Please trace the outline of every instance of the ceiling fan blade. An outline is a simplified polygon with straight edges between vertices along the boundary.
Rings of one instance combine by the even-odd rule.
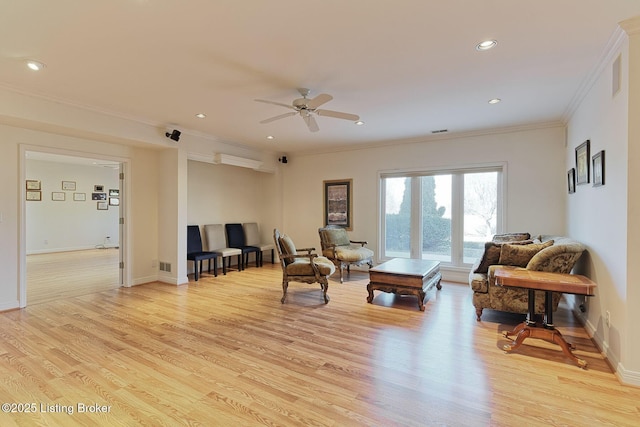
[[[261,124],[269,123],[283,118],[292,116],[297,114],[297,112],[293,111],[295,112],[290,112],[286,113],[273,117],[260,121]]]
[[[307,103],[307,107],[310,109],[315,109],[320,106],[332,100],[334,98],[330,95],[326,94],[320,94],[312,99],[310,99]]]
[[[259,99],[254,99],[255,101],[264,103],[276,105],[295,110],[295,109],[296,108],[291,105],[286,104],[272,101]]]
[[[320,116],[326,116],[336,118],[353,121],[356,121],[360,119],[358,115],[354,114],[347,113],[329,110],[319,109],[314,112]]]
[[[311,114],[307,114],[307,115],[302,116],[307,126],[311,132],[315,132],[319,131],[319,128],[317,123],[315,119]]]

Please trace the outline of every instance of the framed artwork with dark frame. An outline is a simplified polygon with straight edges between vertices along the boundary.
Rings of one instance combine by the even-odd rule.
[[[590,182],[590,140],[586,140],[575,149],[576,165],[576,184],[578,185],[588,183]]]
[[[593,173],[593,187],[601,186],[605,184],[605,155],[604,149],[598,153],[594,155],[592,159]]]
[[[334,225],[342,227],[348,230],[352,230],[352,179],[344,179],[342,180],[331,180],[323,181],[324,187],[324,225]]]
[[[568,172],[567,175],[568,193],[570,194],[575,193],[575,181],[576,177],[575,172],[576,172],[575,168],[571,168]]]
[[[41,191],[39,190],[27,190],[26,193],[26,200],[29,201],[40,201],[42,200]]]
[[[38,180],[26,180],[26,190],[41,190],[41,182]]]

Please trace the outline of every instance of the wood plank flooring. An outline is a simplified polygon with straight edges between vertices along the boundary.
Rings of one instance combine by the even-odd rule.
[[[33,254],[26,257],[27,273],[27,304],[29,305],[119,288],[119,252],[117,248],[109,248],[37,254]]]
[[[22,413],[0,412],[0,426],[46,425],[51,426],[97,425],[122,426],[524,426],[637,426],[640,419],[640,389],[621,385],[587,335],[562,305],[553,319],[564,335],[577,346],[576,353],[590,363],[587,370],[578,369],[556,346],[530,339],[517,351],[507,355],[500,349],[508,341],[500,334],[520,322],[523,317],[486,310],[482,322],[476,322],[469,286],[444,282],[442,290],[428,292],[425,312],[419,312],[415,298],[376,292],[373,304],[366,303],[368,274],[354,271],[342,285],[337,275],[329,283],[330,304],[323,304],[319,286],[291,283],[287,303],[281,304],[281,274],[279,265],[267,264],[214,277],[205,274],[199,281],[180,286],[156,283],[67,298],[0,314],[0,402],[19,405]],[[33,412],[24,413],[25,404],[34,403]]]

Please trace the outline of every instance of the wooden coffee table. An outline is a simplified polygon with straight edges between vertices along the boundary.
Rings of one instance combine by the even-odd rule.
[[[572,353],[574,346],[566,341],[553,324],[552,292],[558,292],[588,296],[593,296],[597,285],[587,277],[581,275],[567,274],[503,267],[495,270],[496,285],[501,286],[521,288],[528,290],[528,312],[526,320],[511,331],[505,332],[504,336],[508,338],[515,337],[511,344],[504,345],[503,349],[507,352],[517,349],[526,338],[538,338],[554,343],[560,346],[564,354],[582,368],[587,367],[587,362]],[[535,322],[535,290],[545,291],[545,314],[542,326]]]
[[[441,280],[442,276],[439,269],[441,262],[428,260],[414,259],[396,258],[369,269],[370,281],[367,287],[368,293],[367,302],[372,303],[374,295],[373,292],[375,290],[402,295],[414,295],[418,297],[419,310],[424,311],[424,299],[428,290],[435,285],[439,291],[441,288]]]

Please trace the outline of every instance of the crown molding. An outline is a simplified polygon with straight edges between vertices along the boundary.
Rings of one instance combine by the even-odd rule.
[[[607,66],[608,68],[616,57],[623,44],[628,38],[628,32],[620,26],[618,26],[608,41],[599,58],[595,65],[583,81],[563,114],[562,119],[565,124],[569,122],[574,113],[575,113],[598,79]],[[636,24],[640,25],[640,19],[638,19]],[[627,20],[626,22],[633,20]]]
[[[631,18],[623,21],[619,23],[620,27],[629,35],[633,35],[640,34],[640,16],[636,16],[638,17]]]

